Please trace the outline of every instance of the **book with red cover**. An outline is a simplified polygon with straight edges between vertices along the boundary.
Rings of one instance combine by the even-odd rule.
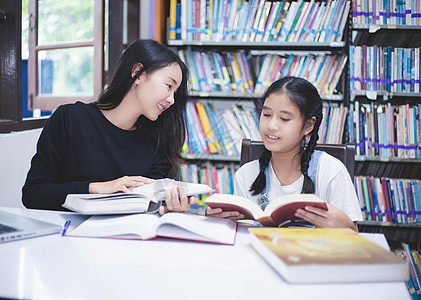
[[[327,204],[319,197],[313,194],[298,194],[282,196],[272,200],[263,212],[259,207],[259,206],[250,200],[239,196],[227,194],[220,194],[216,193],[205,200],[206,205],[212,208],[220,208],[224,211],[237,211],[244,215],[244,219],[255,220],[260,222],[264,226],[281,227],[303,225],[309,225],[309,223],[304,220],[300,219],[295,216],[295,211],[306,206],[318,207],[327,210]]]

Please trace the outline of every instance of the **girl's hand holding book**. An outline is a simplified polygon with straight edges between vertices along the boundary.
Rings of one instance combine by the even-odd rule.
[[[356,224],[341,210],[333,206],[328,204],[328,210],[310,206],[306,206],[305,209],[297,209],[295,216],[303,219],[318,227],[323,228],[349,228],[353,230],[358,231]]]
[[[237,211],[224,211],[220,208],[216,208],[212,209],[210,206],[206,207],[206,216],[216,217],[221,218],[227,218],[236,221],[240,220],[244,218],[244,215]]]

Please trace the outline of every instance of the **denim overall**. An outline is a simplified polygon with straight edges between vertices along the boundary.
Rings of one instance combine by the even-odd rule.
[[[315,150],[312,155],[309,163],[308,174],[315,186],[315,193],[317,193],[317,189],[316,178],[320,155],[324,152],[323,151]],[[270,170],[269,166],[264,170],[266,181],[266,185],[264,189],[257,200],[257,203],[262,210],[264,210],[268,204],[269,203],[268,194],[269,190],[270,192]],[[256,225],[261,223],[255,222],[255,226]]]

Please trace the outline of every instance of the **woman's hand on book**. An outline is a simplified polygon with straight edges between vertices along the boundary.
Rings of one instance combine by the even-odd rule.
[[[328,204],[328,210],[310,206],[306,206],[305,210],[301,209],[297,209],[295,216],[305,220],[318,227],[323,228],[349,228],[358,231],[355,223],[341,210],[333,206]]]
[[[89,185],[89,193],[96,194],[109,194],[119,192],[124,192],[129,193],[132,191],[128,188],[133,187],[142,186],[142,185],[151,183],[155,180],[145,177],[141,176],[125,176],[111,181],[103,182],[91,182]]]
[[[244,218],[244,215],[237,211],[224,211],[220,208],[218,208],[212,209],[212,208],[208,206],[206,209],[206,216],[216,217],[221,218],[227,218],[236,221],[240,220]]]
[[[168,212],[183,212],[189,209],[191,205],[195,203],[196,201],[195,197],[186,197],[186,190],[181,186],[174,186],[170,189],[165,191],[165,206],[161,206],[159,210],[159,214],[162,215]]]

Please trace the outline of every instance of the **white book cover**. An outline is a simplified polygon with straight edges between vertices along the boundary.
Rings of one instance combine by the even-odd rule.
[[[344,12],[342,16],[341,21],[337,30],[338,33],[333,40],[334,41],[341,41],[342,39],[345,28],[345,24],[346,25],[348,20],[348,16],[350,9],[351,1],[346,1]]]
[[[321,22],[319,26],[319,30],[316,35],[315,41],[322,42],[324,41],[324,34],[325,36],[326,32],[328,29],[327,27],[329,22],[329,18],[334,4],[334,2],[328,2],[326,8],[323,15],[321,17]]]
[[[335,71],[334,74],[334,76],[330,82],[331,82],[330,87],[329,85],[328,95],[332,95],[334,92],[341,76],[346,63],[348,58],[347,56],[343,56],[340,58],[340,62],[339,65]]]
[[[259,3],[256,14],[254,19],[253,24],[251,31],[250,36],[248,40],[249,41],[251,42],[254,41],[257,33],[260,20],[261,16],[265,6],[265,0],[260,0]]]
[[[247,18],[244,34],[241,40],[243,42],[247,42],[249,39],[252,29],[252,28],[257,11],[259,3],[259,0],[252,0]]]
[[[332,20],[330,20],[330,21],[327,33],[325,40],[327,42],[329,42],[333,40],[335,36],[335,31],[339,25],[340,20],[343,15],[343,10],[345,6],[344,0],[339,0],[341,1],[336,1],[336,3],[333,11],[332,12]]]
[[[274,2],[273,4],[266,23],[265,29],[263,33],[262,41],[268,41],[270,35],[275,22],[278,15],[280,4],[280,2]]]
[[[261,42],[263,38],[264,31],[271,8],[272,2],[268,1],[266,2],[259,21],[256,35],[254,41],[259,42]]]
[[[327,9],[327,4],[326,2],[322,2],[320,5],[320,9],[318,10],[318,14],[314,17],[316,18],[308,40],[312,42],[316,42],[317,40],[318,33],[320,32],[321,28],[321,22],[323,21],[323,17]]]
[[[261,136],[257,125],[253,116],[252,117],[253,112],[251,110],[243,108],[243,115],[246,123],[249,129],[252,136],[252,140],[261,140]]]
[[[325,56],[323,55],[318,55],[317,57],[316,55],[316,60],[314,66],[311,71],[307,80],[314,84],[315,84],[315,81],[318,75],[319,68],[321,64],[322,64],[325,59]]]
[[[205,41],[208,40],[206,26],[207,19],[206,14],[206,1],[202,1],[204,0],[200,1],[200,39],[201,41]]]
[[[299,1],[300,3],[303,1],[299,0],[298,2],[291,2],[285,21],[281,28],[281,31],[278,37],[278,41],[282,41],[280,42],[286,41],[286,39],[291,29],[292,24],[296,14],[296,12],[299,6]]]
[[[311,2],[306,2],[304,3],[299,16],[296,17],[299,18],[294,30],[294,34],[292,36],[290,40],[293,42],[298,42],[299,38],[300,38],[302,29],[304,24],[307,19],[308,14],[311,6],[312,5],[314,0],[309,1]]]
[[[225,40],[232,40],[232,34],[235,29],[234,25],[237,12],[237,0],[232,0],[231,3],[230,9],[231,10],[227,11],[227,18],[228,22],[226,25],[226,35],[224,39]]]
[[[290,7],[290,2],[284,1],[280,3],[280,9],[278,17],[276,21],[275,22],[274,27],[271,33],[269,40],[276,41],[277,41],[279,36],[281,32],[282,26],[283,26],[286,19],[286,17]]]
[[[306,40],[309,35],[314,21],[314,17],[316,13],[320,3],[318,2],[316,2],[312,1],[314,2],[310,5],[309,6],[309,11],[307,16],[301,28],[301,33],[297,41],[305,42]]]
[[[244,2],[241,8],[239,18],[238,25],[235,29],[235,33],[233,36],[232,40],[238,41],[242,41],[242,37],[244,36],[247,19],[248,13],[249,15],[250,7],[249,2]]]
[[[233,109],[233,111],[238,123],[240,126],[242,131],[247,139],[253,140],[253,137],[250,131],[244,118],[243,113],[238,106],[234,104],[232,107]]]
[[[244,137],[245,139],[245,135],[242,130],[233,112],[229,109],[225,109],[223,112],[223,116],[226,126],[231,137],[237,148],[238,149],[242,148],[241,147],[241,142]]]
[[[255,93],[262,93],[264,90],[264,85],[263,87],[264,82],[264,78],[267,74],[269,71],[269,67],[271,63],[273,55],[269,54],[265,54],[263,60],[255,85]]]

